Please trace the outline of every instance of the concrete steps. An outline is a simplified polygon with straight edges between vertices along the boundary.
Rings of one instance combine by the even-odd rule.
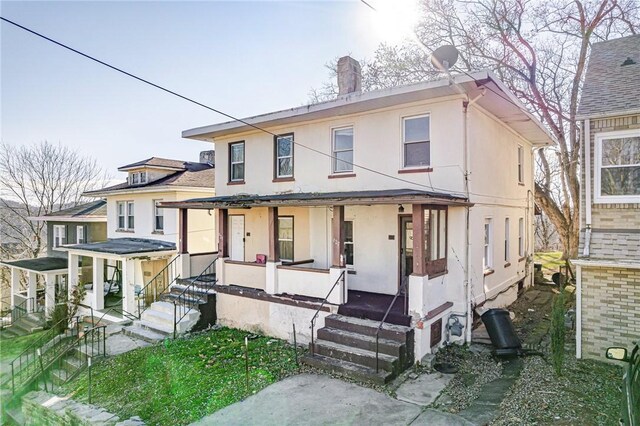
[[[392,324],[384,323],[380,329],[377,346],[378,352],[376,357],[376,333],[380,324],[376,321],[334,314],[325,317],[325,327],[318,330],[316,339],[308,354],[303,359],[303,363],[360,380],[381,384],[385,383],[392,379],[413,364],[413,330],[409,327]]]

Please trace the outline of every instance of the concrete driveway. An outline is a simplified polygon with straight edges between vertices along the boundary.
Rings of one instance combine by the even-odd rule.
[[[245,400],[227,407],[192,424],[195,425],[382,425],[459,425],[464,426],[472,424],[456,415],[443,413],[406,402],[399,401],[385,394],[357,385],[321,375],[302,374],[285,379],[272,385]]]

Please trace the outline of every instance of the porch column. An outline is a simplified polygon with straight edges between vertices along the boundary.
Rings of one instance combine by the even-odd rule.
[[[217,219],[216,228],[218,241],[217,246],[219,260],[216,263],[216,278],[219,285],[226,285],[226,281],[224,273],[225,269],[225,259],[229,258],[228,245],[228,210],[220,208],[216,209]]]
[[[344,258],[344,242],[345,238],[344,227],[344,206],[333,206],[332,227],[332,266],[339,268],[343,268],[345,263]]]
[[[188,253],[188,209],[184,208],[179,208],[179,243],[178,252],[181,254]]]
[[[92,302],[91,300],[92,307],[96,310],[104,309],[104,259],[97,257],[93,257],[93,275],[92,279],[93,283],[93,287]]]
[[[268,256],[265,269],[266,276],[265,287],[265,291],[270,294],[278,294],[278,271],[277,266],[281,264],[280,258],[278,238],[278,207],[268,207],[268,237],[269,245]]]
[[[45,317],[50,318],[54,309],[55,305],[55,281],[56,273],[44,273],[45,285]]]
[[[36,297],[37,299],[37,273],[30,271],[28,273],[28,279],[27,298],[33,300],[30,302],[28,302],[27,309],[35,311],[36,306],[37,302]]]
[[[122,284],[123,300],[123,304],[122,308],[128,312],[133,313],[137,313],[133,280],[134,272],[134,259],[122,258]]]
[[[425,256],[426,258],[425,241],[425,223],[424,206],[420,204],[414,204],[412,213],[413,231],[413,275],[420,276],[427,276]]]
[[[68,258],[68,292],[69,300],[73,290],[78,284],[78,275],[79,271],[78,268],[79,256],[75,254],[69,253]]]
[[[11,307],[13,308],[17,305],[16,298],[20,291],[20,270],[17,268],[11,268]]]

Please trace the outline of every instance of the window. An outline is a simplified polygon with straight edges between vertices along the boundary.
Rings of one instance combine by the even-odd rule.
[[[278,238],[280,258],[283,261],[293,262],[294,258],[294,221],[292,216],[278,216]]]
[[[424,209],[424,220],[425,262],[428,275],[445,273],[447,269],[446,255],[447,249],[447,212],[446,208],[438,207],[429,207]]]
[[[519,218],[518,229],[518,254],[520,258],[524,257],[525,255],[524,242],[524,220],[523,218]]]
[[[158,207],[158,204],[163,200],[154,200],[154,231],[158,232],[164,230],[164,211],[163,209]]]
[[[484,242],[483,265],[483,269],[486,271],[492,269],[493,262],[492,255],[493,250],[492,231],[492,218],[486,218],[484,225]]]
[[[76,240],[77,244],[82,244],[86,243],[86,229],[84,225],[78,225],[76,228]]]
[[[430,165],[430,116],[418,116],[403,119],[403,167],[417,167]]]
[[[518,157],[517,162],[518,160],[518,170],[517,168],[518,176],[518,182],[520,183],[524,183],[524,147],[519,145],[518,148],[517,153]]]
[[[130,178],[130,182],[133,186],[133,184],[138,184],[138,174],[136,173],[131,173]]]
[[[117,202],[117,207],[118,225],[118,229],[124,229],[126,228],[125,209],[125,202]]]
[[[274,137],[275,147],[275,178],[289,178],[293,177],[294,162],[293,151],[294,151],[293,134],[283,135]]]
[[[229,178],[230,182],[243,182],[245,177],[245,146],[244,142],[239,142],[237,143],[233,143],[229,145],[230,152],[229,157],[229,174],[230,172]]]
[[[344,221],[344,236],[345,240],[344,243],[344,247],[345,263],[347,267],[353,268],[354,264],[354,234],[353,221]]]
[[[333,164],[332,173],[353,172],[353,127],[349,127],[347,128],[333,129],[332,146]]]
[[[129,174],[129,181],[131,185],[142,184],[143,184],[147,182],[147,172],[134,172]]]
[[[132,230],[134,229],[134,202],[130,201],[128,202],[127,203],[127,229]]]
[[[510,250],[509,245],[510,247],[509,234],[510,222],[509,218],[505,218],[505,224],[504,251],[504,260],[507,264],[509,261],[509,252]]]
[[[53,225],[53,247],[55,248],[60,247],[66,244],[67,243],[66,232],[66,225]]]
[[[640,130],[631,130],[605,133],[596,136],[596,155],[595,176],[596,180],[595,201],[600,202],[629,202],[636,203],[640,202]]]
[[[147,172],[140,172],[140,183],[143,184],[147,182]]]

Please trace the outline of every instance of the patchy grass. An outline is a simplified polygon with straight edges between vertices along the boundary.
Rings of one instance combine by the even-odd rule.
[[[16,337],[8,337],[0,336],[0,382],[3,382],[5,375],[10,374],[10,362],[14,359],[33,342],[39,338],[44,331],[39,331],[24,336]]]
[[[562,252],[546,252],[542,253],[534,253],[534,262],[542,264],[543,273],[547,276],[549,276],[558,271],[560,266],[564,266],[565,262],[562,258]]]
[[[140,416],[148,425],[179,425],[188,424],[250,395],[296,371],[294,347],[283,341],[232,329],[223,328],[194,336],[132,351],[95,364],[92,370],[92,402],[126,419],[132,416]],[[78,379],[66,385],[66,389],[75,400],[87,402],[88,374],[86,370]],[[246,385],[244,347],[245,336],[249,336],[249,390]]]

